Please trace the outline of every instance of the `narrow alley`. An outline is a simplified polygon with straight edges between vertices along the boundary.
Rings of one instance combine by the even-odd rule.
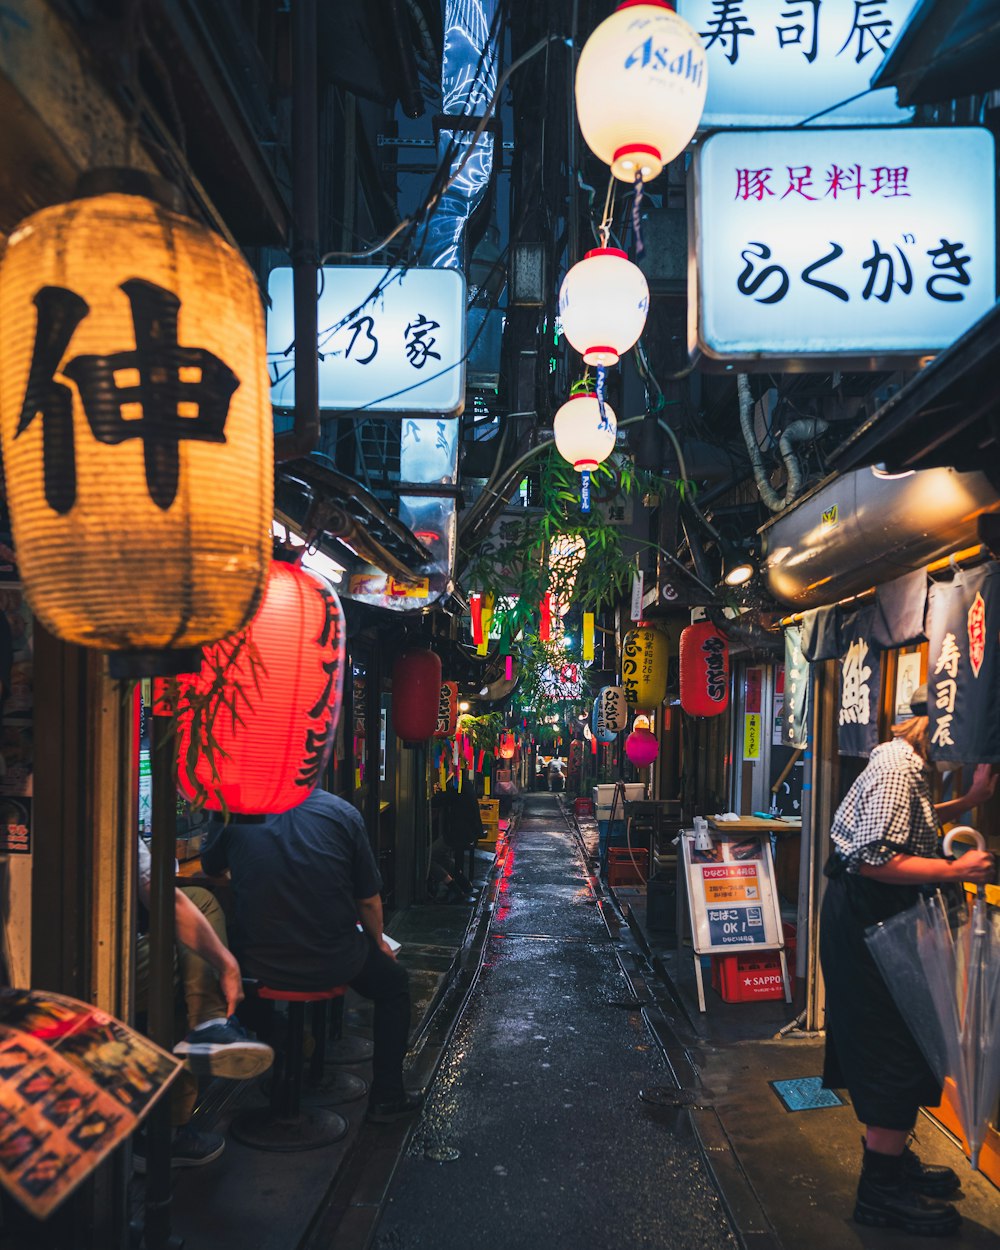
[[[679,1113],[643,1104],[639,1091],[669,1083],[669,1075],[637,1005],[589,881],[582,849],[553,796],[526,797],[523,817],[506,854],[481,969],[428,1098],[427,1106],[395,1175],[373,1245],[379,1250],[395,1250],[433,1244],[441,1250],[519,1250],[541,1246],[721,1248],[737,1245],[700,1154]]]

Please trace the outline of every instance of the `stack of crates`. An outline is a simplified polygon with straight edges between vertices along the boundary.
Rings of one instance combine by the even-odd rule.
[[[626,824],[624,802],[645,799],[645,786],[641,783],[626,783],[623,788],[625,793],[619,796],[615,805],[615,784],[603,784],[593,787],[592,795],[595,815],[598,825],[600,844],[600,849],[602,856],[606,843],[612,846],[625,844]],[[614,821],[610,819],[614,808]]]
[[[748,952],[712,956],[712,984],[725,1002],[734,1003],[784,999],[784,988],[779,951],[748,951]],[[793,978],[796,954],[796,927],[784,922],[783,932],[787,963]]]
[[[647,848],[631,848],[625,847],[612,847],[608,849],[607,881],[610,886],[642,886],[649,877],[649,853]]]
[[[479,799],[479,806],[480,815],[483,825],[483,838],[477,842],[477,846],[495,851],[499,830],[499,799]]]

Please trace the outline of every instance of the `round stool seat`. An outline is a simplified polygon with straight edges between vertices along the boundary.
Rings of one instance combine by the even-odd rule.
[[[250,1147],[273,1152],[299,1152],[331,1145],[345,1137],[349,1129],[348,1121],[337,1113],[321,1107],[302,1107],[296,1115],[288,1119],[279,1118],[269,1107],[241,1111],[231,1122],[230,1131],[233,1138]]]
[[[328,1043],[325,1056],[326,1063],[334,1065],[346,1065],[360,1063],[370,1060],[373,1055],[373,1044],[371,1040],[356,1035],[346,1035],[334,1041]]]

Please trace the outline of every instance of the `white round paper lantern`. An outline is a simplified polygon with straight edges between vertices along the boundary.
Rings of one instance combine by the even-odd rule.
[[[707,87],[706,53],[698,34],[662,0],[628,0],[594,30],[582,49],[576,73],[577,116],[584,139],[596,156],[610,166],[615,177],[631,183],[639,172],[646,181],[653,178],[688,145],[702,117]]]
[[[582,393],[572,397],[561,406],[554,419],[554,432],[557,451],[579,472],[592,472],[610,455],[615,446],[617,434],[617,419],[609,404],[605,403],[606,424],[602,426],[599,405],[594,393]]]
[[[590,251],[569,270],[561,286],[559,300],[559,318],[567,339],[588,365],[612,366],[636,343],[644,328],[649,306],[649,289],[643,272],[630,261],[623,250],[612,248],[598,248]]]

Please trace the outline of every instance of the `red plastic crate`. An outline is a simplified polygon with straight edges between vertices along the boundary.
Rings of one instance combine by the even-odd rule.
[[[591,799],[587,798],[576,798],[574,801],[574,812],[577,817],[588,817],[593,816],[593,804]]]
[[[607,879],[610,886],[622,886],[643,885],[648,878],[649,853],[647,848],[633,848],[631,855],[628,847],[609,847],[608,852]]]
[[[712,956],[712,985],[726,1002],[735,1003],[779,1000],[785,998],[781,974],[780,954],[776,951],[753,951]],[[787,960],[791,974],[794,967],[796,931],[794,927],[784,923],[783,928]]]

